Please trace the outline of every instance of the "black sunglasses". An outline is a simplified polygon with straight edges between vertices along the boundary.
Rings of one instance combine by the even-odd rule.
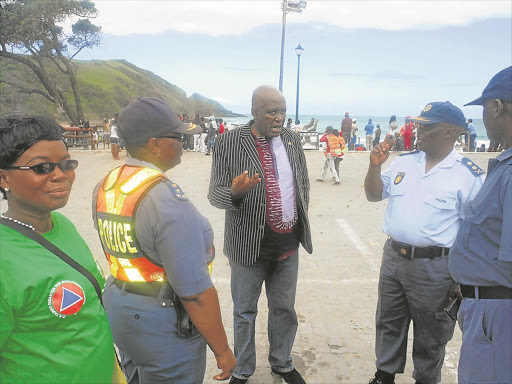
[[[4,167],[4,169],[19,170],[31,170],[38,174],[49,174],[53,172],[57,165],[63,171],[70,171],[76,169],[78,165],[78,160],[65,160],[58,163],[54,163],[50,162],[42,163],[31,166],[12,166]]]
[[[183,143],[184,141],[184,136],[182,135],[163,135],[165,136],[160,136],[157,138],[167,138],[174,139],[178,141]]]

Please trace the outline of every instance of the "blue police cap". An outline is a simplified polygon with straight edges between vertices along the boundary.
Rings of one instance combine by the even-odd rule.
[[[408,119],[425,125],[430,125],[440,123],[445,123],[452,124],[457,126],[464,127],[466,120],[462,111],[450,102],[446,101],[447,102],[432,102],[427,104],[419,116]]]
[[[483,91],[482,96],[469,103],[468,103],[463,106],[474,105],[484,105],[485,101],[489,99],[498,99],[502,100],[506,102],[512,102],[512,66],[511,66],[502,70],[495,75],[493,77]]]
[[[146,143],[150,138],[164,136],[172,133],[187,134],[194,134],[203,132],[201,127],[190,123],[183,123],[166,102],[160,99],[152,97],[139,97],[124,108],[119,117],[118,130],[120,137],[129,143]]]

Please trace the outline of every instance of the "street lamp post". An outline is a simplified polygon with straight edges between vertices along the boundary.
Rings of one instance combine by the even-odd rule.
[[[282,93],[283,89],[283,76],[284,54],[285,30],[286,28],[286,16],[288,12],[292,12],[301,13],[306,6],[306,0],[283,0],[282,5],[283,14],[282,19],[282,30],[281,47],[280,66],[279,89]]]
[[[299,86],[300,66],[300,58],[304,50],[299,43],[299,44],[295,49],[298,59],[297,80],[297,84],[296,103],[296,107],[295,124],[298,125],[299,123],[299,118],[298,120],[299,112]]]

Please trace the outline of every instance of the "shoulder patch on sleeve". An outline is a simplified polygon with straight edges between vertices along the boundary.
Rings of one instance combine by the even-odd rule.
[[[419,152],[421,151],[416,150],[415,151],[407,152],[401,154],[398,156],[404,156],[418,153]]]
[[[171,182],[168,183],[170,189],[174,195],[178,200],[186,201],[190,200],[188,198],[180,187],[175,183],[171,181]]]
[[[469,158],[465,157],[463,157],[461,161],[470,171],[474,176],[479,176],[486,173],[485,172],[483,169],[482,169],[471,160]]]

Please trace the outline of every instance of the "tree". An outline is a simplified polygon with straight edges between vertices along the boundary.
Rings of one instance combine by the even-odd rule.
[[[86,0],[19,0],[0,1],[0,57],[16,61],[29,67],[37,77],[42,86],[41,88],[28,87],[24,84],[14,83],[0,77],[0,83],[4,83],[15,88],[24,93],[41,95],[56,105],[58,111],[63,112],[71,123],[77,125],[84,116],[76,78],[76,67],[73,62],[76,55],[85,48],[91,48],[99,45],[101,38],[101,28],[91,23],[90,18],[94,18],[98,14],[93,2]],[[73,96],[67,97],[64,85],[58,83],[49,73],[50,65],[65,74],[70,84]],[[68,20],[74,20],[79,19],[72,26],[72,35],[67,37],[60,24]],[[72,54],[69,46],[74,48]]]

